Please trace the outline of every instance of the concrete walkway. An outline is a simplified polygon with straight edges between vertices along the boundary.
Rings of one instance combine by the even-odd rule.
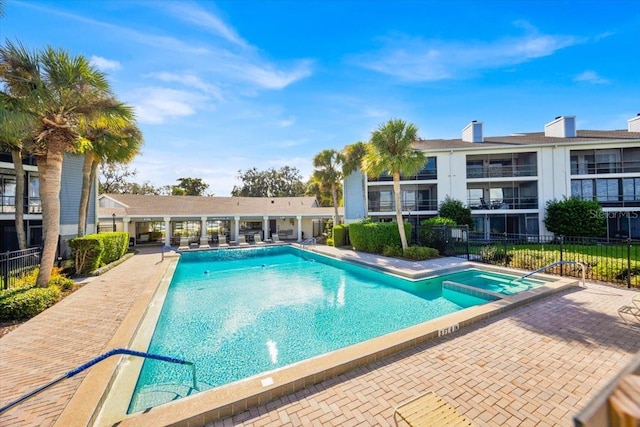
[[[217,426],[388,426],[393,425],[393,406],[428,389],[434,391],[479,425],[571,425],[571,417],[640,350],[640,326],[627,326],[618,318],[617,308],[630,302],[635,291],[589,283],[586,288],[570,290],[516,309],[343,375],[213,424]],[[7,403],[111,348],[112,339],[136,301],[152,292],[164,272],[158,247],[144,249],[137,255],[95,279],[61,302],[0,339],[0,406]],[[0,419],[0,426],[49,426],[54,424],[86,375],[80,374],[59,384],[3,414]],[[378,264],[393,264],[394,268],[430,269],[432,265],[387,259],[349,251],[329,249],[344,257],[354,256]]]

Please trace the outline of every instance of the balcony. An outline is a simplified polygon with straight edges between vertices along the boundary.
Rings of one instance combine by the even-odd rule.
[[[609,174],[618,173],[640,173],[640,160],[629,160],[631,161],[599,162],[579,162],[571,161],[571,175]]]
[[[518,209],[538,209],[538,197],[531,197],[529,198],[514,198],[491,199],[487,200],[481,199],[468,199],[467,204],[471,210],[495,210]]]
[[[418,202],[408,202],[402,203],[402,210],[414,212],[419,211],[437,211],[438,207],[437,199],[431,199],[429,200],[425,200]],[[395,211],[395,203],[392,201],[372,201],[370,200],[368,204],[368,212],[390,212]]]
[[[515,177],[537,176],[537,165],[514,165],[491,164],[487,166],[479,165],[467,165],[467,179],[482,178],[492,178]]]

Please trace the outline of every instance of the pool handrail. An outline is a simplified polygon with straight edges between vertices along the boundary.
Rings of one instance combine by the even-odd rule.
[[[20,403],[32,397],[50,387],[67,378],[70,378],[98,363],[107,358],[116,355],[127,355],[158,360],[173,363],[187,365],[192,367],[193,390],[197,390],[195,363],[176,358],[143,352],[122,348],[115,348],[98,356],[88,362],[69,371],[57,378],[5,405],[0,408],[0,414]]]
[[[315,237],[311,237],[307,239],[306,239],[300,243],[300,246],[303,247],[306,245],[316,245],[316,239]]]
[[[522,280],[535,274],[543,271],[547,269],[555,266],[564,264],[577,265],[581,267],[582,279],[582,286],[585,287],[586,275],[586,268],[584,263],[576,261],[556,261],[558,262],[551,263],[543,267],[537,269],[520,277],[518,280]]]

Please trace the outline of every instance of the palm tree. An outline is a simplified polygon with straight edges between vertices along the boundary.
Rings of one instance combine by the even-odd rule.
[[[22,162],[23,155],[25,148],[33,134],[34,130],[34,123],[30,116],[8,109],[5,103],[0,103],[0,148],[11,152],[15,175],[15,225],[19,249],[26,249],[27,245],[24,224],[24,195],[25,181],[24,170]]]
[[[314,179],[320,183],[321,187],[329,188],[331,193],[334,209],[334,225],[337,225],[339,220],[338,213],[338,205],[337,188],[342,178],[342,171],[341,166],[344,162],[344,156],[338,151],[331,149],[325,149],[316,155],[313,159],[313,165],[315,169],[313,173]]]
[[[376,177],[386,172],[393,176],[393,188],[397,223],[403,250],[408,248],[403,222],[401,200],[400,175],[414,175],[423,167],[427,159],[423,152],[414,150],[413,145],[417,138],[418,128],[413,124],[408,124],[400,119],[391,119],[386,124],[382,124],[372,134],[370,141],[367,145],[367,152],[363,160],[363,169],[370,177]]]
[[[89,142],[84,147],[83,177],[78,219],[78,236],[83,236],[85,232],[92,183],[95,182],[98,167],[102,162],[117,163],[126,163],[132,160],[139,153],[142,142],[142,134],[135,124],[132,109],[121,104],[122,115],[118,116],[101,115],[90,120],[81,120],[81,127],[83,137]],[[114,104],[119,104],[115,99],[111,99]]]
[[[48,47],[42,52],[30,52],[21,45],[16,45],[7,40],[5,46],[0,47],[0,66],[4,80],[9,89],[0,92],[0,97],[9,101],[16,109],[34,117],[37,121],[33,152],[37,161],[40,184],[40,195],[42,207],[44,248],[42,252],[40,269],[36,284],[40,287],[48,286],[52,268],[54,264],[59,235],[60,215],[60,193],[63,158],[65,153],[77,151],[81,140],[76,126],[82,117],[92,117],[98,113],[106,114],[120,110],[119,106],[115,107],[104,102],[110,97],[109,85],[104,74],[92,67],[85,56],[70,57],[66,51],[58,50]],[[30,70],[36,70],[32,74],[24,75],[21,67],[16,68],[13,64],[25,64]]]

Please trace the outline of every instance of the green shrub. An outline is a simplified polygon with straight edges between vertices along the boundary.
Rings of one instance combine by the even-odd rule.
[[[424,260],[434,258],[439,256],[438,250],[433,248],[413,245],[407,248],[404,252],[403,257],[413,260]]]
[[[457,225],[455,220],[440,216],[436,216],[420,222],[420,243],[425,246],[437,249],[439,253],[445,253],[446,251],[448,236],[446,232],[448,231],[448,227],[454,227]]]
[[[372,253],[382,254],[384,250],[385,246],[394,246],[401,247],[400,236],[398,230],[398,226],[396,222],[371,222],[366,220],[362,222],[354,223],[349,224],[349,236],[351,244],[354,249]],[[409,236],[411,232],[411,224],[407,222],[403,223],[406,235]]]
[[[75,262],[75,273],[78,274],[88,273],[119,259],[125,254],[128,248],[129,240],[129,234],[124,232],[108,232],[106,233],[93,234],[69,240],[69,244],[72,251]]]
[[[471,209],[463,204],[463,202],[446,196],[445,200],[442,203],[439,208],[439,216],[453,220],[455,225],[465,225],[472,226],[473,222],[471,214]]]
[[[56,286],[60,288],[61,290],[66,291],[73,289],[75,285],[75,284],[74,280],[64,276],[60,275],[56,275],[51,278],[50,282],[50,286]]]
[[[335,246],[334,243],[334,242],[333,238],[329,237],[326,240],[326,245],[329,246]]]
[[[346,245],[346,236],[348,232],[348,228],[345,224],[340,224],[333,227],[333,245],[336,247],[341,247]]]
[[[388,245],[384,246],[382,254],[385,256],[390,257],[400,257],[403,255],[402,248],[401,246],[397,246]]]
[[[574,197],[562,200],[550,200],[547,202],[544,223],[547,229],[557,235],[572,236],[604,236],[606,233],[606,215],[604,214],[600,205],[597,201],[589,200],[584,200]]]
[[[59,286],[50,286],[46,288],[39,288],[34,286],[30,286],[0,291],[0,319],[5,320],[27,319],[32,317],[43,311],[54,304],[59,300],[61,294]]]

